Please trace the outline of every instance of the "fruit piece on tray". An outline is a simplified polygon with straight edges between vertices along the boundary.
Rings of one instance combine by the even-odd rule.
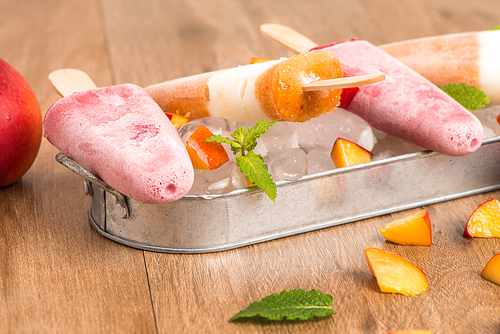
[[[460,84],[464,83],[476,87],[484,92],[492,102],[500,103],[500,86],[498,82],[500,71],[500,30],[490,30],[486,31],[468,32],[427,37],[380,45],[381,49],[395,57],[437,85]]]
[[[173,113],[165,113],[165,114],[169,119],[176,129],[180,127],[188,122],[188,120],[186,117]]]
[[[500,237],[500,201],[490,198],[488,200],[478,206],[476,210],[472,213],[467,222],[464,232],[464,236],[469,238],[478,237],[489,238],[496,237]]]
[[[276,59],[268,58],[256,57],[252,57],[250,61],[250,64],[263,63],[263,62],[272,61]]]
[[[385,293],[397,293],[409,296],[415,296],[427,291],[428,285],[428,281],[425,274],[417,267],[405,259],[399,256],[383,250],[375,248],[367,248],[365,252],[368,264],[372,273],[375,277],[381,291]]]
[[[302,122],[332,110],[337,106],[340,98],[341,89],[312,91],[304,91],[304,86],[315,81],[327,79],[342,78],[342,70],[335,55],[329,52],[318,51],[287,58],[257,63],[173,80],[149,86],[145,89],[165,112],[177,113],[186,117],[190,120],[210,116],[219,116],[234,122],[256,122],[260,120],[266,120],[295,121]]]
[[[397,244],[406,245],[429,246],[432,244],[432,228],[428,211],[425,209],[414,214],[388,223],[384,228],[379,227],[380,232],[387,240]]]
[[[500,285],[500,254],[496,254],[490,259],[484,268],[481,274],[481,277],[494,283],[498,285]]]
[[[355,143],[346,139],[338,137],[333,146],[331,153],[331,157],[333,161],[336,168],[339,168],[363,163],[370,162],[373,155],[370,151],[367,150]]]
[[[222,144],[214,142],[205,142],[205,140],[214,135],[208,128],[201,124],[186,141],[186,148],[193,164],[193,169],[212,170],[218,168],[230,160],[229,159],[228,155]]]
[[[83,167],[98,175],[104,182],[132,199],[149,204],[160,204],[180,199],[188,192],[193,183],[194,173],[190,158],[182,141],[171,122],[143,88],[129,84],[124,84],[74,93],[63,98],[53,104],[46,113],[44,120],[44,136],[65,155],[74,160]]]

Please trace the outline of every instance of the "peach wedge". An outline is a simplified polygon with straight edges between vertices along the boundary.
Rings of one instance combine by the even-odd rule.
[[[484,268],[481,274],[481,277],[498,285],[500,285],[500,254],[496,254],[490,259]]]
[[[370,151],[367,150],[355,143],[346,139],[338,137],[335,142],[332,149],[331,153],[331,157],[333,161],[336,168],[339,168],[358,164],[363,163],[370,162],[373,155]]]
[[[270,58],[254,57],[252,57],[250,63],[251,64],[261,63],[271,61],[275,59]]]
[[[423,271],[405,259],[399,256],[383,250],[375,248],[367,248],[365,252],[368,264],[372,273],[376,279],[381,292],[388,293],[397,293],[409,296],[415,296],[427,291],[428,285],[428,281]]]
[[[425,209],[411,215],[394,221],[387,224],[385,228],[379,227],[380,232],[387,240],[397,244],[405,245],[428,246],[432,245],[432,229],[428,211]]]
[[[214,142],[203,142],[214,134],[211,131],[203,125],[200,125],[186,141],[186,148],[195,169],[209,170],[213,170],[221,166],[227,162],[229,158],[222,144]]]
[[[500,201],[490,198],[485,202],[480,204],[476,210],[472,213],[467,222],[464,232],[464,236],[469,238],[478,237],[489,238],[496,237],[500,237]]]
[[[188,122],[188,119],[185,117],[184,116],[173,113],[171,113],[165,112],[165,114],[169,119],[176,129],[185,124]]]

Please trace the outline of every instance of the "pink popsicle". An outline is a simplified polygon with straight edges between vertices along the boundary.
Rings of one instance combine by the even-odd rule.
[[[475,116],[436,86],[416,72],[393,57],[368,42],[361,40],[353,40],[324,47],[338,56],[345,75],[350,76],[381,73],[386,74],[386,80],[370,85],[361,87],[347,109],[366,120],[371,126],[385,132],[442,154],[454,156],[468,155],[478,149],[482,142],[483,130],[481,123]]]
[[[184,196],[192,186],[194,175],[191,161],[185,148],[174,127],[158,106],[142,88],[129,84],[111,86],[72,94],[59,100],[49,108],[44,119],[44,136],[63,153],[102,178],[107,184],[133,199],[148,204],[160,204],[176,200]]]

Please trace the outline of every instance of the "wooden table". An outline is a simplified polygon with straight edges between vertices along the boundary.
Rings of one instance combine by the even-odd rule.
[[[478,195],[428,206],[432,221],[434,244],[430,247],[399,246],[385,242],[376,228],[417,209],[219,253],[192,255],[163,254],[129,248],[102,237],[89,224],[87,216],[90,200],[83,192],[82,179],[56,162],[54,156],[58,151],[44,139],[37,159],[28,173],[15,184],[0,190],[0,333],[276,333],[384,333],[399,329],[428,329],[435,333],[500,333],[500,287],[482,279],[479,274],[489,258],[500,251],[498,239],[465,239],[462,235],[466,220],[479,203],[490,197],[500,198],[500,191]],[[432,35],[488,29],[500,24],[500,3],[496,0],[404,0],[228,1],[224,0],[54,1],[0,0],[0,56],[21,72],[33,87],[43,112],[59,98],[46,79],[51,70],[68,67],[84,70],[101,86],[130,82],[143,86],[179,77],[248,63],[250,58],[290,56],[291,52],[262,36],[258,27],[264,23],[278,23],[293,27],[320,44],[356,37],[378,44]],[[320,290],[333,296],[336,315],[307,322],[228,321],[231,316],[266,295],[296,288]],[[367,265],[363,250],[373,246],[396,252],[420,266],[430,281],[429,291],[417,297],[381,293]]]

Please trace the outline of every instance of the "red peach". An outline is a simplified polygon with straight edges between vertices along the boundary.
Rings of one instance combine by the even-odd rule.
[[[0,177],[0,187],[4,187],[12,184],[22,177],[29,169],[32,165],[39,151],[42,135],[42,117],[39,105],[36,97],[31,87],[21,74],[4,60],[0,59]]]

